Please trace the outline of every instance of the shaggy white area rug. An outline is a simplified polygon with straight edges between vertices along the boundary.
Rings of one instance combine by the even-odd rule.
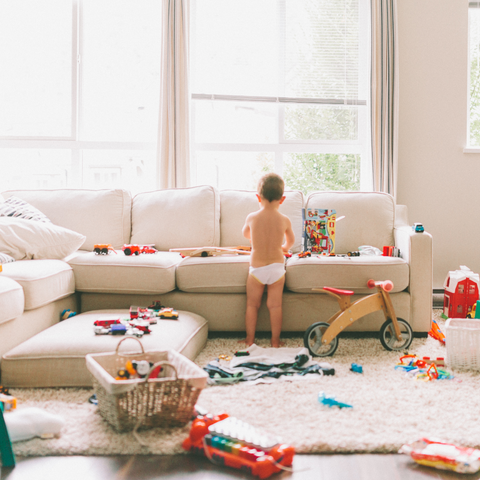
[[[313,376],[297,381],[279,381],[273,384],[250,385],[245,383],[236,385],[208,387],[202,391],[198,404],[213,413],[225,412],[278,436],[295,447],[298,453],[329,453],[333,452],[382,453],[397,452],[401,445],[423,436],[435,437],[458,444],[480,448],[480,431],[478,417],[480,409],[480,374],[469,372],[455,372],[455,379],[438,381],[424,382],[409,378],[394,368],[402,353],[386,351],[377,338],[341,338],[335,356],[319,359],[328,362],[335,368],[335,376]],[[36,406],[63,416],[66,422],[59,438],[47,440],[36,439],[14,443],[14,453],[21,456],[40,455],[170,454],[183,453],[181,442],[188,436],[189,426],[169,430],[159,429],[140,431],[149,448],[141,447],[131,433],[116,434],[96,411],[97,407],[88,403],[92,389],[16,389],[11,392],[18,398],[20,407]],[[240,349],[236,339],[212,339],[196,361],[201,367],[221,354],[231,354]],[[429,338],[414,339],[410,352],[422,357],[446,356],[445,347],[436,340]],[[354,405],[352,409],[329,408],[320,405],[316,399],[321,390],[339,400]],[[287,339],[287,347],[303,347],[302,338]],[[362,365],[365,373],[359,374],[349,371],[352,362]],[[268,340],[259,340],[259,346],[268,346]]]

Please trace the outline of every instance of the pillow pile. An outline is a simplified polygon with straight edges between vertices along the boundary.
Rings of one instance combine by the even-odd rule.
[[[33,206],[17,197],[13,196],[7,198],[4,202],[0,203],[0,216],[14,217],[51,223],[51,221],[43,213]]]
[[[40,211],[26,202],[13,196],[0,203],[0,264],[9,261],[28,259],[62,259],[75,252],[85,242],[85,236],[71,230],[55,225]],[[7,260],[2,262],[3,255]]]

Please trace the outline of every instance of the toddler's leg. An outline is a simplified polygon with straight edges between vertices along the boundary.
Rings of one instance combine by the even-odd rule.
[[[255,333],[259,307],[260,307],[265,285],[256,280],[253,276],[249,275],[247,279],[246,287],[247,299],[247,304],[245,321],[246,325],[246,336],[245,343],[249,346],[253,344],[255,340]]]
[[[279,347],[284,345],[284,343],[280,341],[280,337],[282,325],[282,308],[283,292],[285,280],[285,275],[280,280],[268,286],[267,306],[269,310],[270,319],[272,335],[271,341],[272,347]]]

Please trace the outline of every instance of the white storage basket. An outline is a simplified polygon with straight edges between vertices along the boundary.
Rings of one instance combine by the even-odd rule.
[[[474,319],[452,318],[447,320],[445,327],[447,358],[448,367],[453,369],[476,370],[480,370],[480,319]]]

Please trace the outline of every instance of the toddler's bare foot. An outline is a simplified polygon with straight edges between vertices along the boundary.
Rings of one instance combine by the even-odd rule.
[[[238,341],[238,343],[242,344],[248,347],[252,345],[253,343],[254,345],[254,340],[250,341],[249,339],[242,339]]]
[[[285,342],[278,339],[279,340],[273,340],[272,338],[271,342],[271,346],[274,348],[278,348],[283,347],[285,346]]]

